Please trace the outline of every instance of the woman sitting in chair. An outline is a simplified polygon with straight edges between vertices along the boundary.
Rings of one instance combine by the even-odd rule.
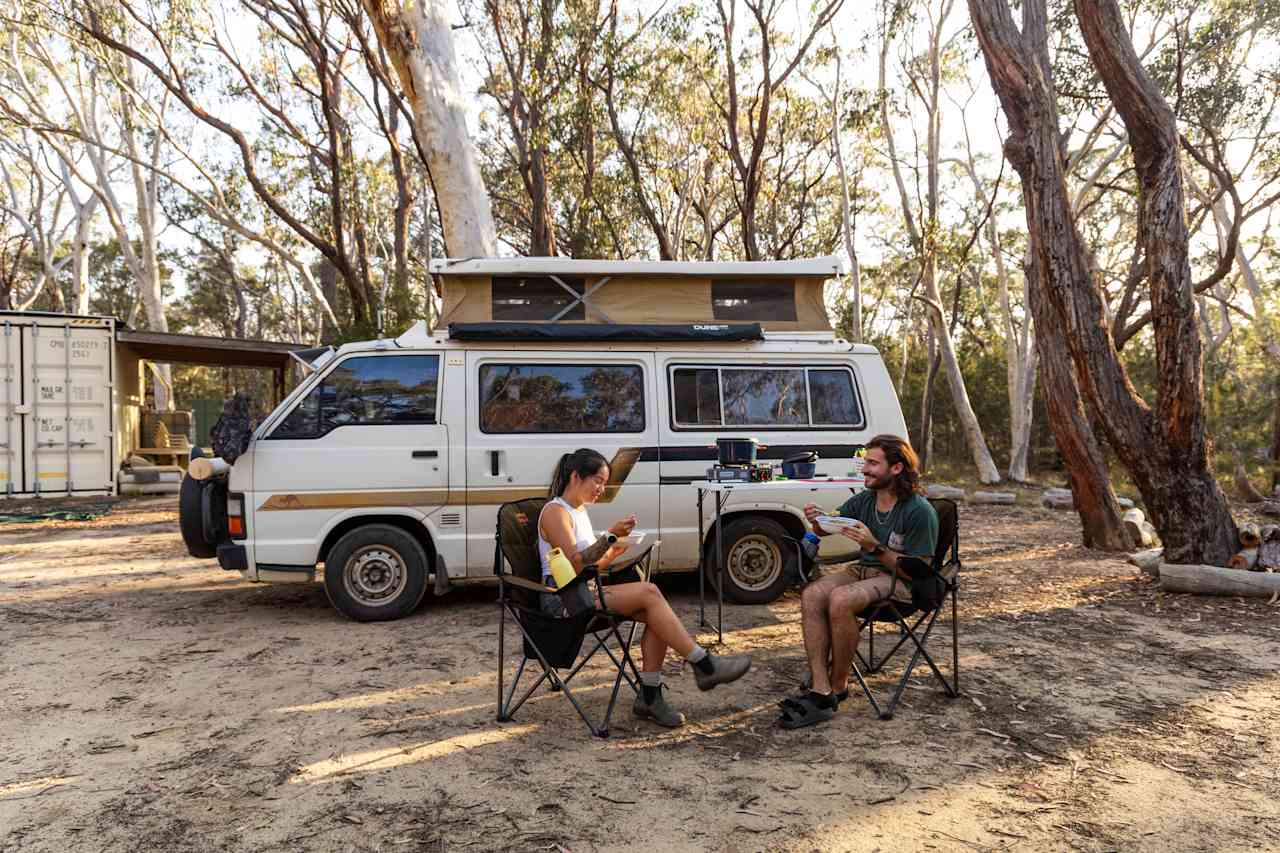
[[[634,705],[635,715],[669,727],[682,726],[685,716],[671,708],[662,694],[661,670],[668,648],[672,648],[692,665],[697,686],[704,691],[742,677],[751,667],[750,655],[714,656],[697,644],[687,632],[658,587],[648,582],[615,583],[602,588],[608,609],[646,626],[641,643],[641,692]],[[548,561],[548,553],[558,547],[572,563],[576,573],[591,564],[602,570],[626,550],[616,540],[629,535],[637,522],[634,515],[613,524],[606,533],[596,537],[586,507],[596,502],[605,489],[610,474],[608,461],[596,451],[584,448],[562,456],[553,474],[549,500],[538,519],[539,550],[544,585],[556,586]],[[558,594],[542,594],[542,610],[552,616],[564,616],[566,607]],[[594,589],[583,593],[596,597]]]

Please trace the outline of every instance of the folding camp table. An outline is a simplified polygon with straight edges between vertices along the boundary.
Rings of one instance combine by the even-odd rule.
[[[744,493],[771,502],[764,494],[774,492],[806,490],[814,492],[835,489],[857,492],[864,488],[864,480],[860,478],[818,478],[775,480],[764,482],[722,481],[694,481],[689,484],[697,491],[697,502],[699,533],[699,626],[705,628],[716,627],[718,644],[723,642],[722,624],[724,559],[722,537],[722,511],[732,492]],[[703,508],[707,493],[715,494],[714,523],[715,527],[714,568],[717,579],[717,622],[714,627],[706,621],[705,602],[705,589],[707,549],[702,547],[705,536]],[[749,509],[749,504],[740,508]]]

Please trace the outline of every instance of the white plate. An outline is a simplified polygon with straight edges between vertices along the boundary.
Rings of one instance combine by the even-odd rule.
[[[821,515],[816,518],[819,525],[827,532],[833,534],[838,534],[842,528],[856,526],[860,523],[857,520],[839,516],[829,516]]]

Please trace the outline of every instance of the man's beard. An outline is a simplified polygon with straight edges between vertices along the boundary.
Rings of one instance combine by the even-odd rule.
[[[866,481],[865,485],[868,490],[879,491],[889,489],[893,483],[893,478],[889,474],[882,477]]]

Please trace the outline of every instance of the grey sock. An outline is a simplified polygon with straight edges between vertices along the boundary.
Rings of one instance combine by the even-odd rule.
[[[714,670],[714,664],[711,656],[706,649],[696,643],[687,659],[697,671],[709,676]]]
[[[640,681],[642,697],[645,703],[651,704],[657,700],[660,694],[662,679],[660,671],[652,672],[641,671],[640,676]]]

